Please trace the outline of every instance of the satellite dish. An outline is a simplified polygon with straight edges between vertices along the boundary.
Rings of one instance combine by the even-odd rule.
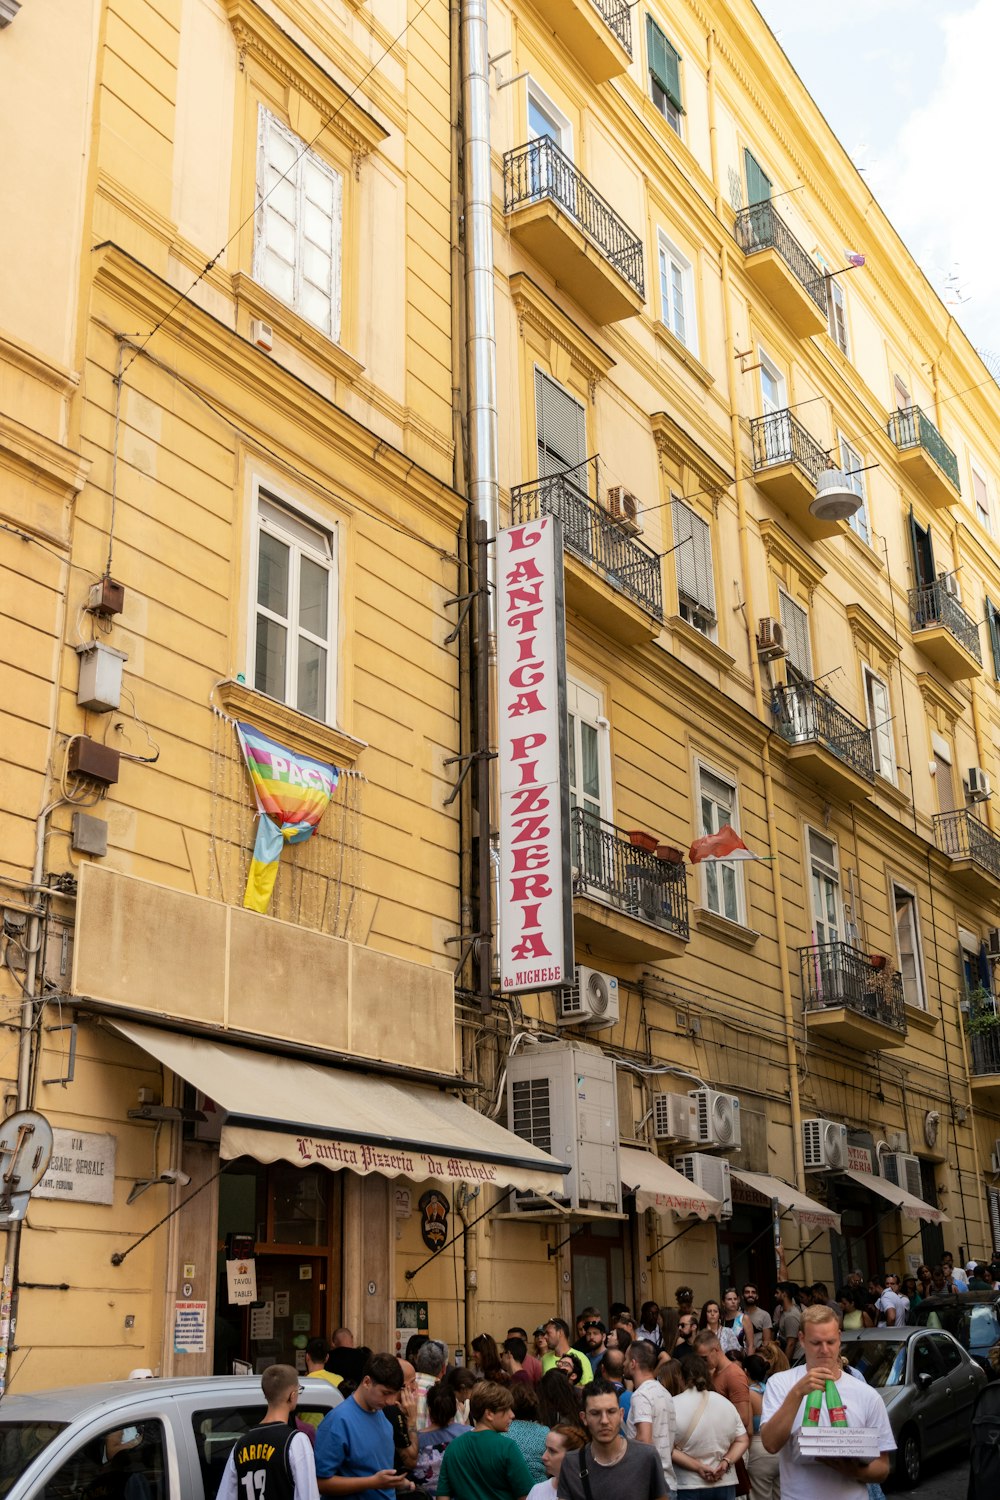
[[[31,1191],[36,1187],[48,1169],[53,1147],[53,1130],[47,1119],[37,1111],[26,1110],[17,1112],[0,1123],[0,1224],[23,1219]]]

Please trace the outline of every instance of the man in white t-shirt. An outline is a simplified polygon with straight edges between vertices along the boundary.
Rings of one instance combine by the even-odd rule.
[[[903,1311],[900,1300],[890,1278],[881,1274],[875,1274],[869,1280],[869,1291],[876,1299],[876,1304],[879,1314],[879,1326],[902,1326],[905,1320],[902,1315]]]
[[[904,1326],[910,1322],[910,1299],[904,1294],[900,1278],[896,1273],[887,1273],[885,1279],[886,1291],[895,1295],[898,1304],[896,1326]]]
[[[672,1463],[676,1423],[673,1398],[654,1376],[660,1351],[649,1341],[640,1339],[633,1342],[626,1358],[626,1374],[633,1382],[633,1391],[624,1430],[627,1438],[653,1446],[659,1455],[668,1489],[672,1493],[677,1489]]]
[[[780,1454],[780,1484],[782,1500],[859,1500],[862,1486],[886,1479],[890,1466],[889,1454],[896,1449],[886,1407],[876,1390],[842,1370],[839,1359],[841,1339],[839,1323],[831,1309],[821,1303],[803,1311],[800,1338],[805,1357],[805,1374],[796,1369],[771,1375],[765,1386],[760,1434],[766,1452]],[[869,1461],[842,1459],[812,1460],[801,1456],[797,1434],[802,1424],[806,1399],[811,1392],[824,1390],[827,1379],[835,1380],[850,1426],[872,1428],[878,1432],[879,1457]],[[829,1413],[825,1403],[820,1411],[820,1426],[830,1426]]]

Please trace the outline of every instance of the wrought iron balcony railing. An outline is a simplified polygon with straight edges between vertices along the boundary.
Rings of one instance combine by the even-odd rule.
[[[1000,1026],[970,1033],[968,1039],[972,1075],[978,1077],[1000,1074]]]
[[[900,451],[920,447],[926,452],[957,490],[961,489],[958,463],[955,453],[945,442],[936,426],[918,406],[911,406],[905,409],[893,411],[888,419],[888,432],[891,439]]]
[[[979,625],[966,612],[949,588],[949,580],[955,575],[943,575],[932,583],[911,589],[909,595],[911,630],[915,632],[939,626],[943,627],[982,665],[982,656]]]
[[[1000,881],[1000,838],[968,808],[955,811],[937,814],[934,818],[935,841],[938,849],[954,861],[970,859]]]
[[[827,316],[827,294],[825,277],[775,208],[773,201],[765,199],[742,210],[736,216],[734,232],[738,244],[747,256],[772,247],[778,254],[823,315]]]
[[[505,213],[546,198],[551,199],[569,215],[610,264],[639,295],[644,297],[644,271],[642,243],[549,135],[535,139],[506,153],[504,157]]]
[[[611,824],[594,816],[582,808],[575,808],[571,816],[571,854],[574,894],[594,894],[616,909],[685,939],[690,936],[685,865],[670,865],[647,850],[634,846],[626,835]]]
[[[797,464],[815,485],[820,473],[827,465],[826,453],[820,445],[792,414],[788,408],[751,420],[751,433],[754,471],[758,471],[790,462]]]
[[[632,42],[631,9],[621,0],[590,0],[594,7],[630,57],[632,56]]]
[[[605,577],[610,585],[633,601],[659,622],[663,620],[662,574],[659,557],[590,496],[599,486],[598,459],[594,456],[573,469],[516,487],[512,490],[511,511],[513,525],[522,524],[543,515],[556,515],[562,524],[564,546]]]
[[[790,745],[817,742],[869,782],[873,783],[875,774],[871,731],[816,683],[801,682],[775,688],[772,698],[772,711],[778,732]]]
[[[907,1032],[902,977],[898,971],[876,966],[869,955],[842,941],[806,946],[799,950],[804,1005],[807,1012],[825,1009],[844,1008],[878,1022],[901,1033]]]

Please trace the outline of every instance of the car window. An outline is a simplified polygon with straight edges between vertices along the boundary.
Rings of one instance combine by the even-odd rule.
[[[936,1356],[933,1344],[945,1342],[941,1340],[933,1340],[928,1337],[915,1340],[913,1345],[911,1371],[914,1382],[920,1375],[928,1374],[933,1378],[938,1378],[942,1372],[941,1364]]]
[[[48,1421],[0,1421],[0,1497],[6,1496],[34,1458],[48,1446],[68,1424]]]
[[[163,1424],[157,1420],[146,1420],[136,1426],[111,1428],[77,1446],[35,1495],[35,1500],[168,1500],[171,1489],[166,1459]]]
[[[957,1368],[962,1361],[961,1351],[956,1344],[949,1340],[941,1337],[933,1338],[934,1347],[946,1374]]]
[[[901,1385],[904,1379],[906,1360],[906,1344],[902,1341],[878,1340],[850,1342],[842,1352],[847,1356],[849,1364],[860,1370],[869,1385],[879,1388]]]
[[[251,1405],[232,1405],[194,1412],[192,1418],[196,1449],[203,1480],[206,1500],[214,1500],[231,1450],[239,1437],[262,1421],[266,1408],[262,1402]]]

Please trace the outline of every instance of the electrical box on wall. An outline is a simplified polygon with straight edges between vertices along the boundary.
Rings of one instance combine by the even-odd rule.
[[[107,785],[118,783],[120,760],[118,751],[86,736],[76,736],[70,743],[67,760],[67,773]]]
[[[109,645],[95,641],[76,647],[79,659],[78,705],[82,708],[97,712],[107,712],[117,709],[120,705],[124,662],[128,659],[126,654]]]
[[[110,577],[105,575],[90,587],[88,609],[95,614],[108,617],[121,613],[124,608],[125,590],[123,585]]]
[[[74,851],[101,857],[106,856],[108,840],[108,823],[102,819],[86,813],[77,811],[73,813],[71,823],[71,846]]]

